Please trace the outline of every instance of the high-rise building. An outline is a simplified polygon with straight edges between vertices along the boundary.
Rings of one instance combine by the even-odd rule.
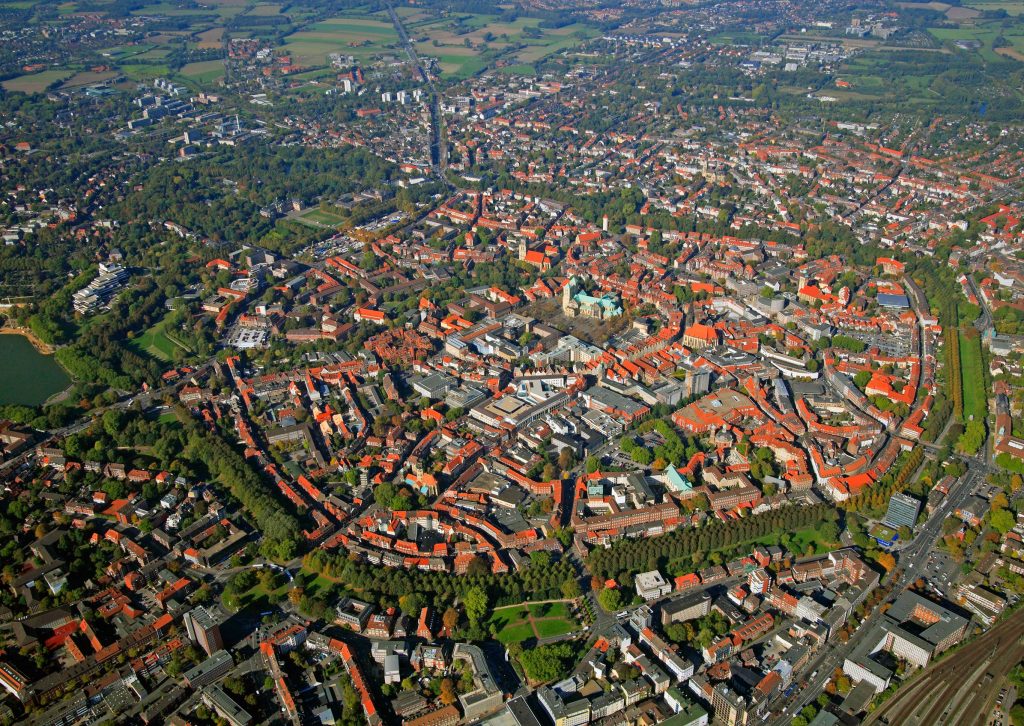
[[[883,521],[887,526],[896,528],[906,526],[911,528],[915,526],[921,505],[920,501],[910,496],[900,493],[895,493],[890,499],[887,512]]]
[[[183,620],[190,640],[210,655],[224,647],[219,625],[219,620],[214,613],[205,607],[199,606],[184,614]]]

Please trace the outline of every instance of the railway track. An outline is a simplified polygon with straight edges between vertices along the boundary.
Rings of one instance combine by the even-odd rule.
[[[973,724],[980,726],[986,723],[989,704],[996,686],[1006,672],[1024,658],[1024,609],[995,626],[988,632],[936,665],[931,667],[866,719],[865,724],[882,724],[888,726],[969,726]]]

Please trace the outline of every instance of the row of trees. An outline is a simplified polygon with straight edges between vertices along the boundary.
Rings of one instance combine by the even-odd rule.
[[[184,409],[177,409],[179,420],[183,421],[188,439],[186,455],[205,466],[212,478],[220,482],[242,506],[258,527],[264,538],[262,548],[265,555],[279,561],[287,561],[298,554],[301,538],[299,523],[293,515],[285,509],[258,474],[251,469],[239,453],[221,438],[206,431],[199,422],[191,418]]]
[[[847,500],[844,505],[847,511],[866,512],[878,513],[884,511],[892,494],[903,491],[913,480],[913,476],[924,460],[924,447],[915,447],[912,451],[898,458],[896,467],[892,469],[867,490],[858,495]]]
[[[597,549],[591,552],[587,560],[590,571],[601,580],[628,578],[638,572],[656,569],[665,569],[671,562],[682,562],[691,567],[704,565],[709,554],[747,544],[759,539],[813,526],[820,527],[830,524],[834,527],[838,517],[836,510],[826,503],[807,506],[792,506],[726,523],[711,519],[703,527],[679,529],[660,537],[637,540],[620,541],[608,549]]]
[[[566,560],[554,560],[549,556],[531,558],[531,567],[512,573],[497,575],[486,566],[472,567],[464,576],[449,572],[412,570],[374,566],[342,552],[331,552],[316,548],[304,557],[304,567],[337,583],[343,594],[350,594],[383,606],[402,605],[402,598],[416,592],[425,604],[438,608],[450,606],[457,602],[464,604],[471,625],[482,626],[485,615],[494,607],[516,604],[530,600],[558,599],[579,593],[575,570]],[[414,606],[407,601],[406,606]]]

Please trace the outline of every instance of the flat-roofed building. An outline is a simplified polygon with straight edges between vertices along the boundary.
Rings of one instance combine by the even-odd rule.
[[[202,700],[209,707],[213,709],[232,726],[248,726],[253,720],[252,716],[217,685],[212,685],[204,690],[202,694]]]
[[[663,597],[671,592],[672,586],[659,571],[654,570],[637,574],[634,580],[636,590],[638,595],[648,601]]]

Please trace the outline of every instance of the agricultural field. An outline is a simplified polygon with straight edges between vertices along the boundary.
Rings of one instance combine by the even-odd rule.
[[[377,19],[348,17],[330,19],[309,26],[287,37],[283,50],[292,56],[293,64],[301,66],[323,66],[328,64],[328,56],[332,53],[340,53],[360,58],[397,51],[399,40],[392,24]]]
[[[201,84],[205,84],[213,82],[223,77],[225,72],[225,66],[223,60],[213,60],[191,63],[184,66],[180,70],[179,74],[187,79]]]
[[[102,71],[98,72],[88,71],[82,71],[77,73],[68,79],[62,84],[61,88],[75,88],[103,82],[115,77],[119,74],[114,71]]]
[[[197,47],[201,49],[214,49],[221,48],[224,31],[223,26],[209,29],[197,34]]]
[[[277,4],[269,3],[260,3],[253,7],[246,15],[259,16],[275,16],[280,14],[282,10],[282,6]]]
[[[422,14],[406,13],[403,19],[419,55],[436,59],[443,73],[457,77],[467,77],[478,72],[500,58],[517,67],[517,73],[533,73],[532,64],[551,54],[578,44],[582,38],[592,36],[596,31],[579,24],[553,29],[540,28],[538,19],[519,18],[512,22],[499,22],[497,16],[474,14],[461,14],[439,20]]]
[[[15,77],[2,82],[3,88],[8,91],[32,94],[43,93],[51,86],[67,79],[73,75],[73,71],[69,70],[54,69]]]
[[[975,25],[962,25],[956,28],[932,28],[928,31],[937,39],[945,43],[952,45],[959,41],[975,41],[981,46],[975,50],[968,50],[962,51],[977,53],[987,62],[1003,62],[1009,53],[997,53],[996,48],[1001,47],[1015,55],[1024,55],[1024,26],[1017,26],[1009,28],[1002,28],[1000,24],[990,23]],[[998,46],[994,42],[998,38],[1004,39],[1005,43]]]
[[[568,604],[564,602],[552,602],[510,606],[495,609],[490,620],[499,641],[506,645],[515,642],[523,642],[532,638],[541,639],[564,635],[578,629],[579,625],[570,613]]]
[[[118,66],[121,72],[130,80],[143,82],[170,75],[171,71],[169,67],[165,65],[135,64],[123,64]]]
[[[981,11],[988,11],[1005,10],[1008,15],[1017,16],[1024,14],[1024,0],[971,0],[967,3],[968,7]]]
[[[214,16],[221,22],[235,17],[243,13],[247,7],[247,0],[210,0],[202,6],[185,7],[170,0],[152,3],[132,10],[132,15],[161,15],[169,17],[207,17]]]

